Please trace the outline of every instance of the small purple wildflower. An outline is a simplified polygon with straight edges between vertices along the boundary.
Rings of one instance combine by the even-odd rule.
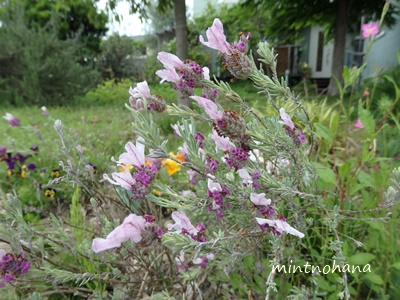
[[[196,132],[194,136],[194,138],[198,143],[200,148],[203,148],[204,146],[204,142],[203,144],[204,137],[200,132]]]
[[[228,206],[230,205],[225,205],[223,201],[224,197],[225,197],[230,194],[230,193],[227,187],[223,186],[222,186],[218,183],[215,182],[209,178],[208,181],[208,185],[207,196],[211,199],[213,199],[212,204],[213,205],[208,208],[210,212],[211,211],[216,211],[216,216],[217,218],[221,218],[224,216],[222,210],[230,207]]]
[[[219,219],[223,218],[224,217],[224,213],[223,215],[222,211],[218,210],[216,213],[216,217]]]
[[[5,286],[5,282],[11,282],[16,281],[17,277],[26,273],[27,273],[30,267],[30,262],[24,258],[22,251],[18,256],[10,253],[6,253],[3,249],[0,249],[0,272],[2,276],[0,279],[0,288]]]
[[[242,147],[237,147],[235,148],[230,150],[227,157],[225,157],[225,160],[229,167],[236,170],[241,169],[245,166],[250,155],[249,153],[245,151]]]
[[[211,157],[210,156],[206,158],[205,165],[205,169],[207,174],[215,174],[217,171],[218,166],[219,162]]]
[[[33,171],[31,170],[36,170],[36,168],[37,168],[35,164],[28,164],[27,167],[27,169]]]

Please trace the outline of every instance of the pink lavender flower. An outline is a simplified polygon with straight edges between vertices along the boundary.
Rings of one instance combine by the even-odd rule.
[[[280,123],[284,125],[284,129],[288,132],[287,133],[291,138],[295,144],[295,145],[299,147],[302,143],[306,142],[307,140],[302,130],[296,128],[290,116],[285,112],[284,108],[279,109],[282,121],[277,121]]]
[[[105,239],[101,238],[96,238],[93,240],[92,247],[93,251],[96,253],[121,246],[121,243],[131,240],[134,243],[139,243],[142,239],[142,233],[145,229],[146,220],[144,217],[135,215],[136,214],[131,214],[124,219],[123,223],[110,232]]]
[[[133,178],[131,173],[129,171],[125,166],[121,166],[126,170],[123,172],[115,172],[111,174],[114,180],[110,179],[108,175],[107,174],[103,174],[103,178],[110,182],[111,184],[120,186],[124,189],[134,191],[137,187],[137,181]]]
[[[193,264],[197,264],[200,265],[201,268],[206,269],[210,260],[214,260],[215,259],[215,255],[212,253],[202,256],[193,260],[192,259]]]
[[[175,222],[174,224],[169,224],[168,226],[168,230],[170,230],[175,229],[175,233],[187,234],[188,235],[193,239],[199,242],[203,242],[206,241],[205,234],[205,228],[204,224],[200,222],[196,224],[196,227],[193,226],[190,220],[187,216],[184,211],[176,211],[172,213],[172,217]]]
[[[252,149],[252,151],[251,151],[249,159],[252,161],[259,162],[263,163],[264,161],[263,155],[261,151],[258,149]],[[259,142],[255,141],[256,145],[258,143],[259,145]]]
[[[224,116],[224,111],[220,110],[218,110],[218,106],[215,103],[208,99],[202,97],[196,96],[191,96],[190,98],[194,99],[205,111],[208,116],[214,121],[219,121],[220,119],[221,121]]]
[[[294,123],[292,121],[291,117],[285,112],[284,108],[280,108],[279,110],[282,121],[277,121],[280,123],[286,126],[291,130],[293,130],[295,127]]]
[[[178,92],[179,97],[182,99],[186,99],[194,94],[194,86],[203,86],[200,81],[205,78],[205,77],[209,79],[209,71],[207,67],[202,68],[196,63],[192,61],[188,60],[184,63],[176,56],[172,54],[164,52],[160,52],[157,56],[157,58],[163,65],[165,69],[156,71],[156,74],[162,79],[160,83],[166,81],[175,83],[174,89]],[[213,96],[209,89],[205,88],[205,94]]]
[[[125,146],[125,150],[128,151],[124,153],[119,156],[119,160],[117,162],[112,156],[111,160],[117,163],[122,164],[130,164],[137,168],[142,168],[145,164],[145,157],[144,153],[145,145],[140,141],[144,142],[144,138],[140,137],[136,140],[136,147],[132,142],[128,142]]]
[[[180,269],[184,270],[187,270],[189,267],[188,262],[185,261],[185,254],[183,250],[181,250],[180,253],[179,257],[175,257],[175,261],[176,261],[178,266],[177,271],[178,273]]]
[[[208,41],[209,42],[205,42],[203,36],[200,35],[199,39],[201,43],[224,54],[231,54],[231,46],[226,40],[226,36],[225,36],[222,22],[217,18],[215,18],[213,23],[211,27],[210,27],[206,30],[206,34]]]
[[[362,36],[365,38],[367,38],[371,36],[371,35],[375,35],[378,34],[379,30],[379,27],[378,22],[371,22],[373,23],[366,24],[362,24]]]
[[[182,137],[180,132],[183,131],[184,131],[185,128],[184,125],[180,125],[178,122],[177,124],[174,124],[170,126],[174,129],[174,134],[177,136]],[[192,132],[192,124],[187,124],[190,126],[188,126],[190,131]]]
[[[164,52],[160,52],[159,54],[158,52],[157,58],[163,65],[166,69],[172,69],[181,70],[185,68],[185,65],[177,56],[170,53]]]
[[[214,182],[213,180],[209,178],[208,181],[208,189],[207,194],[209,198],[213,199],[212,206],[208,208],[210,212],[211,211],[216,210],[216,214],[217,218],[222,218],[223,216],[222,210],[225,208],[229,207],[229,205],[224,205],[223,198],[224,200],[225,196],[230,194],[229,190],[224,186],[222,186],[218,183]]]
[[[222,190],[222,188],[220,184],[216,182],[215,182],[211,179],[209,177],[208,182],[208,190],[213,193],[214,192],[216,191],[221,192]]]
[[[176,211],[171,214],[172,219],[176,222],[173,224],[168,224],[168,230],[170,230],[174,229],[176,234],[177,233],[186,233],[190,235],[194,235],[195,237],[199,231],[192,224],[190,220],[187,216],[184,211]]]
[[[245,35],[241,33],[240,40],[238,43],[229,44],[226,40],[226,37],[224,33],[223,25],[220,20],[216,18],[213,23],[211,27],[206,30],[206,34],[208,41],[207,43],[201,35],[199,38],[200,42],[206,46],[218,50],[221,54],[223,58],[223,66],[227,69],[237,78],[241,79],[245,79],[251,74],[252,70],[252,65],[250,60],[245,53],[246,51],[246,44],[251,35],[252,34]]]
[[[243,169],[239,169],[238,172],[239,177],[242,179],[242,184],[245,186],[249,185],[247,184],[252,184],[253,182],[252,176],[250,176],[250,175],[246,169],[242,168]]]
[[[11,114],[10,113],[6,113],[6,115],[2,117],[7,120],[9,124],[13,127],[19,126],[20,124],[20,120]]]
[[[363,129],[364,127],[362,123],[360,118],[359,117],[354,125],[354,126],[358,128]]]
[[[43,117],[44,116],[48,116],[49,113],[48,112],[47,108],[44,106],[41,107]]]
[[[251,201],[254,205],[259,206],[269,206],[271,203],[271,199],[269,199],[265,198],[265,193],[258,194],[252,193],[251,192],[250,199]]]
[[[294,235],[302,239],[305,235],[289,225],[285,220],[275,219],[275,220],[259,218],[255,218],[257,222],[264,231],[266,226],[270,227],[276,231],[276,234],[280,235],[284,232]]]
[[[197,184],[200,179],[199,175],[198,174],[198,173],[191,169],[186,171],[189,176],[188,182],[193,185],[197,185]]]
[[[131,86],[129,92],[130,94],[130,95],[136,98],[143,98],[147,99],[150,98],[151,95],[149,87],[146,81],[145,81],[138,83],[136,87],[132,89],[132,87]]]
[[[171,82],[178,84],[180,83],[181,79],[180,75],[179,75],[175,69],[162,69],[164,70],[160,70],[156,71],[156,75],[160,77],[162,80],[159,82],[162,83],[166,81]]]
[[[216,130],[213,129],[212,132],[212,136],[211,136],[215,143],[217,148],[225,152],[226,151],[230,151],[234,146],[230,141],[229,137],[223,137],[218,134]]]
[[[129,100],[132,108],[139,110],[144,108],[144,104],[146,101],[148,110],[153,110],[159,112],[163,112],[166,108],[166,103],[160,96],[151,94],[149,87],[146,81],[144,81],[137,84],[135,88],[130,87],[129,92],[131,96]]]
[[[16,255],[10,253],[6,253],[3,249],[0,249],[0,274],[2,274],[0,281],[0,288],[4,287],[6,282],[11,282],[16,281],[17,277],[26,273],[27,273],[30,267],[30,262],[24,258],[23,253]]]
[[[368,88],[367,88],[363,91],[362,95],[365,97],[369,97],[369,93],[370,95],[369,90]]]

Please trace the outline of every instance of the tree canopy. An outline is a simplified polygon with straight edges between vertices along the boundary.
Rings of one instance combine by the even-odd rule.
[[[56,22],[52,18],[43,28],[35,27],[28,28],[21,11],[16,11],[12,18],[4,17],[0,29],[0,100],[15,105],[29,104],[44,105],[52,105],[69,103],[75,95],[84,94],[88,89],[96,84],[99,78],[98,73],[90,64],[84,65],[77,63],[79,59],[78,52],[82,45],[74,39],[61,40],[57,36],[57,30],[51,30]]]
[[[22,9],[25,23],[31,28],[35,27],[44,28],[49,22],[54,14],[58,16],[56,26],[58,39],[65,40],[72,38],[79,38],[84,46],[83,55],[97,55],[100,51],[100,46],[101,38],[105,36],[107,29],[108,15],[104,12],[98,11],[96,5],[97,0],[2,0],[1,13],[3,17],[7,14],[12,17],[17,9]]]

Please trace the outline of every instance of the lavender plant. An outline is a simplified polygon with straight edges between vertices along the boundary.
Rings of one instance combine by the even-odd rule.
[[[24,250],[24,257],[0,252],[1,259],[14,257],[14,265],[0,263],[4,282],[19,277],[32,278],[28,286],[14,285],[20,289],[40,291],[42,296],[72,294],[83,298],[94,297],[101,299],[179,299],[183,296],[190,299],[272,299],[279,293],[292,298],[320,296],[320,283],[325,275],[336,284],[336,289],[323,291],[350,300],[349,266],[343,245],[346,238],[362,246],[354,237],[342,235],[342,223],[350,218],[339,202],[330,201],[334,190],[321,189],[321,182],[336,184],[333,170],[314,163],[313,154],[316,138],[310,119],[300,100],[277,75],[275,51],[266,43],[259,43],[260,62],[270,68],[272,76],[267,76],[249,54],[246,44],[252,34],[241,34],[238,42],[227,43],[222,24],[217,18],[206,32],[207,41],[200,37],[202,43],[221,52],[224,67],[237,79],[249,79],[270,105],[273,116],[267,117],[254,110],[226,82],[210,79],[209,70],[192,61],[181,62],[175,55],[161,52],[158,57],[165,69],[156,72],[163,82],[171,82],[179,98],[193,99],[196,108],[169,106],[161,96],[152,94],[147,83],[143,81],[129,91],[130,97],[127,109],[131,112],[136,140],[127,142],[118,159],[111,157],[112,163],[101,184],[90,175],[95,168],[85,158],[81,145],[75,145],[66,137],[62,121],[57,120],[54,126],[60,138],[63,157],[60,165],[67,175],[63,179],[71,184],[75,191],[71,201],[70,216],[62,218],[51,215],[47,228],[32,227],[24,220],[21,205],[16,195],[3,195],[1,241],[12,246],[14,253]],[[180,122],[171,125],[182,147],[171,149],[157,125],[159,113],[181,117]],[[385,194],[386,201],[382,209],[391,208],[400,196],[399,170],[394,170],[393,184]],[[297,273],[276,268],[285,265],[292,265],[304,270]],[[334,264],[340,270],[327,275],[322,267]],[[306,272],[308,266],[319,266],[318,271]],[[195,95],[196,87],[201,88],[201,95]]]
[[[267,44],[260,44],[259,53],[273,73],[272,79],[262,73],[246,53],[246,42],[250,34],[242,35],[239,43],[228,44],[224,35],[221,22],[216,18],[212,27],[206,31],[208,43],[201,37],[201,42],[220,51],[226,68],[238,79],[250,78],[258,89],[264,92],[280,117],[266,118],[256,114],[227,83],[209,81],[208,69],[203,69],[193,62],[185,64],[172,54],[160,53],[158,57],[166,69],[156,72],[162,79],[173,82],[180,97],[188,97],[196,101],[205,114],[188,108],[168,107],[166,111],[174,115],[183,116],[183,120],[174,126],[176,135],[183,140],[180,152],[185,160],[180,161],[168,154],[166,141],[161,142],[160,134],[154,125],[154,111],[161,112],[152,105],[153,98],[145,81],[131,90],[130,109],[135,120],[133,126],[139,137],[135,145],[128,143],[125,147],[126,151],[115,162],[123,166],[121,172],[112,173],[113,180],[104,175],[109,182],[131,192],[133,201],[144,198],[160,206],[174,209],[172,216],[174,222],[162,236],[163,245],[172,251],[184,278],[193,280],[199,272],[195,265],[212,270],[224,270],[228,276],[240,263],[245,255],[252,253],[257,257],[264,252],[270,253],[271,267],[285,260],[286,245],[290,240],[292,254],[300,257],[301,245],[300,240],[313,221],[307,218],[305,207],[312,206],[323,210],[322,197],[316,194],[312,181],[315,176],[314,168],[308,159],[309,144],[302,128],[310,127],[307,121],[308,116],[297,97],[290,91],[285,82],[277,78],[275,56]],[[148,236],[145,217],[130,215],[104,239],[95,239],[92,246],[95,251],[106,249],[119,246],[124,241],[141,242],[143,236]],[[187,176],[178,188],[155,178],[162,159],[172,160],[186,169]],[[240,111],[224,109],[218,104],[218,97],[233,102]],[[268,276],[264,290],[267,294],[276,289],[274,282],[274,271]],[[345,261],[341,256],[340,243],[331,243],[342,265]],[[327,221],[334,231],[337,224],[336,216],[327,215]],[[160,229],[153,229],[149,239],[155,241],[161,237]],[[298,125],[293,124],[292,119],[282,106],[286,106],[292,115],[297,114]],[[193,95],[195,85],[204,89],[202,96]],[[199,123],[208,124],[202,132],[195,130]],[[151,174],[146,173],[146,166],[152,166]],[[133,175],[126,166],[133,166]],[[344,274],[345,293],[348,293]],[[150,149],[145,156],[145,145]],[[157,195],[150,192],[156,188]],[[192,220],[199,222],[194,227]]]

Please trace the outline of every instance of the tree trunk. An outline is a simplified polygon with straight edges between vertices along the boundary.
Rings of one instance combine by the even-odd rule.
[[[335,76],[342,84],[342,75],[344,64],[345,50],[346,36],[348,24],[348,17],[349,0],[337,0],[337,11],[335,23],[334,49],[333,54],[333,61],[331,73],[331,77],[328,89],[328,95],[338,95],[338,89],[336,83]]]
[[[186,9],[186,5],[185,0],[174,0],[175,4],[174,8],[175,24],[176,49],[176,55],[183,61],[188,60],[188,35],[187,30]],[[178,106],[190,106],[191,102],[189,98],[182,99],[178,98]]]

